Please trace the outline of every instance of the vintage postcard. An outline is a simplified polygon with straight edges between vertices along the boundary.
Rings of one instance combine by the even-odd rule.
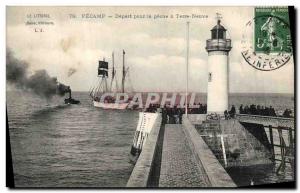
[[[296,33],[294,7],[282,6],[212,7],[204,6],[19,6],[6,6],[6,97],[7,119],[7,186],[19,188],[230,188],[246,187],[253,188],[264,186],[295,188],[295,68],[294,57]]]

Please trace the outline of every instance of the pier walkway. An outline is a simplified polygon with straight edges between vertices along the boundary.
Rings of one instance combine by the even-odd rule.
[[[183,130],[182,125],[176,124],[165,124],[165,131],[162,156],[161,169],[159,184],[160,187],[206,187],[210,185],[208,178],[202,166],[203,165],[198,164],[195,156],[192,152],[189,146],[187,139]]]
[[[204,188],[209,187],[236,187],[236,185],[210,149],[199,134],[192,123],[185,117],[183,117],[182,124],[167,124],[160,127],[161,119],[157,120],[146,142],[129,179],[127,183],[127,187],[137,188],[138,187],[160,187],[164,188],[183,187],[200,187]]]

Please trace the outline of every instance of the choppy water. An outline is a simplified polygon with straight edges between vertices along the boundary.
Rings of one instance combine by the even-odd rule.
[[[16,91],[7,93],[7,108],[10,133],[15,181],[16,187],[124,187],[131,173],[133,166],[129,160],[129,154],[133,137],[138,119],[138,111],[127,111],[101,110],[92,106],[88,93],[82,92],[74,92],[73,97],[81,101],[81,105],[63,105],[63,98],[54,98],[51,102],[27,93]],[[253,97],[250,95],[235,95],[230,97],[230,103],[235,105],[252,103],[265,105],[270,104],[276,108],[294,108],[294,103],[291,99],[291,95],[274,95],[266,97]],[[248,168],[248,173],[238,168],[231,171],[235,176],[241,176],[242,179],[248,180],[247,176],[254,176],[258,174],[250,174],[254,171]],[[267,174],[259,182],[268,182],[274,168],[264,167],[259,169],[259,173]],[[271,180],[276,182],[279,178],[277,177]],[[199,101],[206,101],[203,97]],[[283,179],[291,179],[284,176]]]
[[[20,97],[22,93],[7,93],[7,105],[10,133],[15,181],[16,186],[25,186],[34,187],[38,186],[51,187],[83,187],[87,186],[94,187],[116,187],[125,186],[133,167],[129,162],[128,156],[130,151],[132,139],[138,118],[138,113],[133,111],[118,111],[102,110],[92,107],[89,99],[87,93],[74,93],[74,98],[81,100],[82,105],[63,105],[61,98],[55,99],[47,105],[47,101],[38,98],[27,94]]]

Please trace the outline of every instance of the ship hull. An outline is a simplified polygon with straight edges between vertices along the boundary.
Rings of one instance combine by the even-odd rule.
[[[111,109],[122,110],[126,109],[129,104],[130,103],[119,103],[121,104],[115,103],[102,103],[104,102],[93,101],[94,108],[95,107],[105,109]]]

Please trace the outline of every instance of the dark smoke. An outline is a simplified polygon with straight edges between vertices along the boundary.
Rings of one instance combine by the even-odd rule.
[[[28,77],[28,70],[29,64],[25,61],[20,60],[15,57],[11,51],[11,50],[7,49],[6,60],[6,76],[8,83],[15,84],[17,88],[21,88],[22,89],[31,91],[40,96],[45,97],[48,99],[55,95],[63,96],[65,93],[70,91],[70,87],[64,85],[58,82],[56,77],[50,77],[45,70],[41,70],[37,71],[32,75]]]
[[[15,83],[17,87],[22,87],[24,82],[28,79],[27,78],[26,76],[28,67],[29,66],[27,62],[19,60],[14,57],[12,52],[9,50],[7,50],[6,57],[6,75],[7,81],[11,83]]]
[[[70,68],[68,71],[68,77],[72,76],[73,74],[77,72],[78,71],[74,68]]]

